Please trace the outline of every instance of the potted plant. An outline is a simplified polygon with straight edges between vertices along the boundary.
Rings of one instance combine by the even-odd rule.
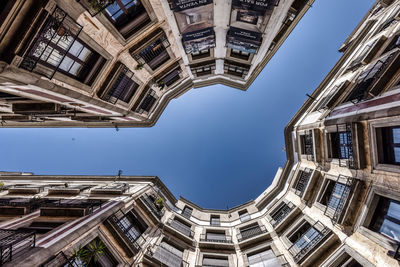
[[[161,80],[157,82],[157,85],[160,90],[162,90],[165,86],[165,82]]]
[[[4,186],[4,182],[0,181],[0,190],[3,190]]]
[[[92,264],[97,262],[98,260],[99,255],[104,254],[105,246],[105,244],[100,240],[94,240],[87,245],[88,246],[83,247],[79,246],[78,250],[74,250],[74,251],[71,257],[74,259],[75,263],[82,267],[85,266],[89,266]]]
[[[142,63],[138,63],[140,64],[136,65],[135,69],[138,70],[144,69],[143,68],[144,64]]]
[[[165,204],[165,202],[163,198],[162,197],[158,197],[155,201],[155,203],[156,207],[160,210],[162,210]]]
[[[116,1],[114,0],[89,0],[88,2],[91,7],[94,11],[99,12],[101,11],[107,6],[114,3]]]

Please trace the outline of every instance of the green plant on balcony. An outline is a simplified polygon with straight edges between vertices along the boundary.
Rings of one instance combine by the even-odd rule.
[[[94,11],[98,12],[102,10],[105,7],[110,4],[112,4],[116,1],[114,0],[89,0],[88,2],[91,7],[92,7]]]
[[[144,65],[143,63],[138,63],[140,64],[136,65],[135,70],[139,70],[143,69]]]
[[[99,255],[104,254],[105,246],[105,244],[100,240],[94,240],[87,245],[88,246],[83,247],[79,246],[79,248],[74,250],[72,255],[71,257],[75,262],[78,266],[82,266],[83,267],[92,265],[98,261]]]
[[[157,85],[160,91],[161,90],[165,87],[165,82],[161,80],[157,82]]]
[[[163,198],[162,197],[158,197],[155,201],[155,203],[156,207],[160,210],[162,210],[165,205],[165,202]]]
[[[0,190],[3,190],[4,186],[4,182],[0,181]]]

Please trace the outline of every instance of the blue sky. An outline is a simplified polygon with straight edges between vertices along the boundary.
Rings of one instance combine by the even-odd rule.
[[[0,129],[1,150],[0,157],[0,170],[33,172],[37,174],[63,174],[104,175],[116,174],[120,168],[125,175],[158,175],[176,197],[182,196],[203,207],[223,209],[235,206],[255,198],[269,186],[278,168],[284,165],[285,159],[283,129],[306,99],[305,93],[310,93],[315,89],[339,58],[341,54],[337,50],[375,1],[369,0],[317,0],[264,70],[246,92],[220,85],[191,90],[176,100],[171,101],[156,125],[151,128],[120,129],[117,133],[114,129]]]

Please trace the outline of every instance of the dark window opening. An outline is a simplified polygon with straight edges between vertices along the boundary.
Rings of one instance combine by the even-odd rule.
[[[380,197],[378,204],[372,217],[372,220],[369,226],[370,229],[400,243],[400,202],[384,197]]]
[[[234,49],[231,49],[231,54],[230,52],[231,57],[233,57],[244,60],[248,61],[247,60],[249,59],[250,55],[249,53]]]
[[[197,51],[196,51],[191,54],[192,58],[192,60],[196,60],[205,58],[210,57],[211,54],[210,49],[205,50]]]
[[[215,226],[219,226],[220,224],[220,216],[218,215],[212,215],[210,219],[210,224]]]
[[[187,218],[190,218],[192,214],[193,210],[193,209],[187,206],[185,206],[182,212],[182,215]]]
[[[115,104],[118,100],[120,100],[128,104],[139,87],[139,85],[133,81],[133,75],[135,74],[125,67],[124,67],[119,74],[113,83],[111,87],[103,99],[110,102]]]
[[[239,211],[239,213],[240,221],[243,222],[250,220],[251,218],[247,210],[241,210],[243,211]]]
[[[140,0],[116,0],[114,3],[106,7],[104,13],[109,20],[113,23],[116,28],[122,35],[125,38],[129,37],[141,29],[148,24],[151,20],[147,13],[145,8]]]
[[[384,164],[389,164],[400,165],[400,127],[385,127],[376,129],[377,139],[378,158],[378,162]]]
[[[162,37],[158,39],[151,44],[149,45],[141,51],[138,55],[141,60],[142,60],[154,71],[170,59],[170,57],[166,49],[169,45],[169,43],[166,37],[162,35]]]
[[[229,262],[228,258],[219,258],[213,257],[205,256],[203,257],[202,266],[207,267],[229,267]]]

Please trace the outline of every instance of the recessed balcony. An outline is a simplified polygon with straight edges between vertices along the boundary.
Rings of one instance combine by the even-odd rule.
[[[64,200],[48,200],[40,206],[40,216],[68,217],[82,217],[90,214],[102,207],[103,201],[95,200],[87,200],[73,199],[69,200],[68,199]]]

